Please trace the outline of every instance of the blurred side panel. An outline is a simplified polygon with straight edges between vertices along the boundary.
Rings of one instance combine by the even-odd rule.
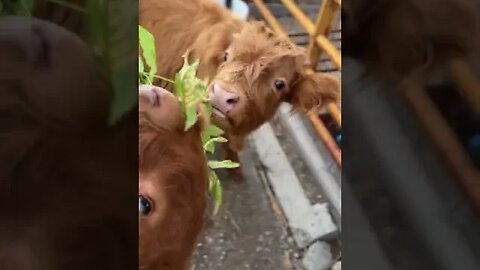
[[[136,269],[138,265],[138,155],[137,72],[138,43],[137,1],[116,1],[116,6],[102,6],[84,1],[2,1],[0,24],[0,270],[119,269]],[[109,39],[122,27],[131,30],[122,32],[121,60],[134,59],[133,63],[121,66],[115,60],[114,49],[119,47]],[[131,20],[123,20],[126,25],[111,26],[116,21],[111,8],[131,11]],[[118,86],[119,72],[126,79]],[[99,19],[98,14],[106,14]]]
[[[479,28],[478,3],[469,0],[415,1],[344,1],[342,7],[343,69],[342,80],[342,114],[344,121],[343,214],[343,243],[342,266],[347,270],[370,264],[367,269],[479,269],[480,248],[479,217],[480,187],[479,146],[475,143],[480,134],[478,82]],[[367,224],[363,232],[359,227],[361,216],[355,217],[356,212],[362,212]],[[373,252],[365,252],[369,243],[374,243]]]

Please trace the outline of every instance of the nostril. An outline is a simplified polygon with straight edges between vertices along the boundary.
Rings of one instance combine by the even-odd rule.
[[[140,85],[139,88],[139,96],[142,97],[152,105],[155,106],[160,106],[162,102],[163,91],[162,88],[152,86],[148,85]]]
[[[160,106],[161,104],[161,100],[162,96],[160,92],[155,88],[152,88],[151,90],[153,95],[152,99],[153,106]]]
[[[239,99],[239,97],[233,97],[228,99],[227,98],[226,102],[231,105],[233,105],[237,103],[238,103]]]

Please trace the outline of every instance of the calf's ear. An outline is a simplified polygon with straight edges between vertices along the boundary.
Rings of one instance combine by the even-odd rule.
[[[312,74],[304,74],[294,83],[286,101],[293,105],[294,110],[306,113],[310,111],[318,110],[325,105],[331,102],[337,102],[339,98],[340,85],[338,79],[330,75],[318,73]]]

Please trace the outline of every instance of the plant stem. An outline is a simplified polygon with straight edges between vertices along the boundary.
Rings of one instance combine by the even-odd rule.
[[[172,80],[159,75],[153,75],[154,78],[157,78],[170,83],[174,84],[175,82]],[[142,74],[146,76],[148,79],[148,77],[150,74],[146,72],[142,72]],[[150,83],[152,83],[151,81]]]
[[[154,77],[168,82],[173,84],[176,83],[172,80],[158,75],[154,75]]]

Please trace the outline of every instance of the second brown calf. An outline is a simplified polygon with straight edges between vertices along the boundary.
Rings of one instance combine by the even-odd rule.
[[[188,269],[197,238],[201,230],[207,203],[207,173],[206,160],[200,137],[200,132],[205,123],[201,121],[188,131],[184,131],[184,116],[177,98],[169,92],[159,87],[147,86],[140,86],[139,115],[140,128],[139,137],[139,222],[140,231],[139,240],[140,269],[170,270],[179,270]]]

